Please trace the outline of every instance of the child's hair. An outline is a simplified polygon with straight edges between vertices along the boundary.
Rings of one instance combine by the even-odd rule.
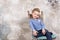
[[[28,13],[29,18],[32,18],[32,13],[31,15],[29,11],[27,11]]]
[[[34,8],[32,11],[32,13],[35,11],[40,12],[40,9],[38,8]]]
[[[40,13],[40,9],[38,8],[34,8],[32,11],[32,13],[35,11],[36,11]],[[29,10],[28,13],[29,18],[33,18],[32,15],[32,14],[30,14]],[[44,18],[41,18],[43,15],[42,16],[40,15],[38,16],[42,19]],[[42,10],[41,13],[43,14]]]

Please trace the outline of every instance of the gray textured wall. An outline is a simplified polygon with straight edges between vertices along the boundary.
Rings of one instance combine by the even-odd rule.
[[[43,18],[45,25],[46,23],[46,27],[50,32],[51,30],[54,34],[58,35],[57,36],[56,40],[59,40],[60,38],[60,26],[59,28],[60,24],[60,0],[0,0],[0,40],[31,40],[32,39],[31,34],[31,30],[30,30],[28,22],[29,20],[27,13],[28,10],[31,12],[32,9],[36,7],[37,7],[41,9],[42,12],[43,10]]]

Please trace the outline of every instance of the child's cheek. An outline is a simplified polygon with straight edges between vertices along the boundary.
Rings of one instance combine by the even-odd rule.
[[[39,16],[35,16],[38,18],[39,18]]]

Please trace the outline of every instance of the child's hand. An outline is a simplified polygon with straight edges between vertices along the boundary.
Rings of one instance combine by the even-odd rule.
[[[46,32],[45,29],[42,29],[43,36],[44,35],[45,35]]]
[[[37,31],[33,31],[33,35],[36,36],[37,36],[38,31],[37,33]]]

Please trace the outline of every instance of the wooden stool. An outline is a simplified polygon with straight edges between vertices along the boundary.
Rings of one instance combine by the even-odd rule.
[[[40,36],[42,37],[38,37],[37,40],[47,40],[46,36]],[[56,35],[54,34],[52,34],[52,39],[55,39],[56,37]],[[35,37],[33,36],[32,36],[33,38]]]

